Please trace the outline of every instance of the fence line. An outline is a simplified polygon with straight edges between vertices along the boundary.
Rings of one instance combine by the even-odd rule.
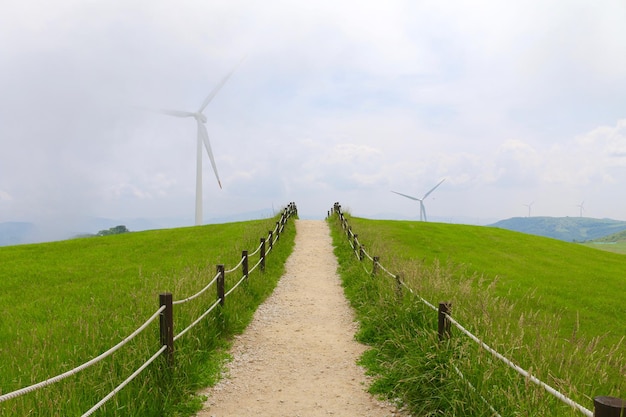
[[[439,309],[416,293],[401,280],[399,275],[394,275],[381,265],[377,257],[373,257],[366,253],[364,246],[358,240],[358,235],[353,233],[342,211],[339,203],[335,203],[333,207],[328,213],[328,217],[336,213],[347,236],[350,245],[358,260],[362,261],[365,256],[373,262],[372,272],[379,267],[389,275],[396,279],[397,283],[407,289],[422,302],[432,309],[439,312],[440,327],[439,332],[441,338],[444,333],[449,333],[449,325],[453,324],[463,333],[508,366],[540,387],[564,403],[588,417],[611,417],[620,415],[620,410],[626,414],[626,401],[610,397],[596,397],[594,401],[595,413],[576,402],[557,390],[537,378],[486,344],[466,329],[453,318],[448,311],[442,311],[441,304]],[[448,330],[442,330],[442,322]],[[471,386],[459,371],[460,376]],[[364,265],[365,271],[369,273]],[[493,408],[489,405],[494,412]]]
[[[144,323],[132,333],[117,344],[111,348],[94,358],[66,372],[38,383],[29,386],[6,394],[0,395],[0,402],[15,398],[24,394],[32,392],[44,387],[51,385],[77,373],[99,362],[121,348],[151,324],[163,312],[164,308],[162,306]]]
[[[137,369],[125,380],[85,413],[81,417],[90,416],[135,378],[158,357],[165,352],[168,356],[168,362],[173,364],[173,343],[194,327],[204,318],[219,305],[224,305],[225,298],[229,295],[255,270],[259,264],[264,271],[265,258],[279,239],[288,219],[297,214],[296,204],[292,202],[283,210],[280,220],[276,222],[276,226],[269,233],[270,250],[265,251],[266,238],[261,238],[261,243],[253,253],[248,255],[247,251],[243,251],[242,258],[236,266],[225,272],[222,265],[218,265],[218,273],[208,284],[195,294],[184,299],[172,301],[171,294],[160,294],[160,300],[169,299],[169,305],[163,303],[149,319],[133,332],[113,347],[96,357],[71,370],[41,382],[1,395],[0,402],[15,398],[48,386],[77,373],[104,359],[122,347],[144,330],[154,321],[160,317],[162,347]],[[196,298],[217,283],[223,287],[225,274],[235,272],[241,265],[243,272],[243,277],[225,294],[220,295],[218,290],[218,299],[203,313],[187,327],[177,335],[173,335],[172,306],[183,304]],[[253,256],[260,252],[260,259],[248,272],[247,263],[249,256]]]

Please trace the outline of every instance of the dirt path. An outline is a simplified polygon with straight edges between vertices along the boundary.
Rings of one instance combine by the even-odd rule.
[[[374,417],[400,415],[391,405],[377,401],[366,392],[367,385],[363,370],[355,363],[365,348],[353,339],[357,328],[352,311],[343,294],[328,227],[324,221],[296,220],[296,242],[294,251],[287,261],[286,271],[273,294],[260,306],[245,333],[237,337],[232,348],[233,361],[229,365],[228,375],[216,386],[202,393],[209,397],[198,417],[249,416],[370,416]]]

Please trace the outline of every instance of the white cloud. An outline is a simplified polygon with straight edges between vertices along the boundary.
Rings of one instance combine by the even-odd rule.
[[[104,216],[126,214],[138,216],[192,214],[195,189],[196,130],[193,122],[131,110],[132,106],[193,109],[244,54],[248,57],[207,109],[207,127],[225,190],[219,191],[205,155],[203,176],[207,215],[295,200],[304,212],[325,214],[328,205],[342,198],[354,200],[341,203],[373,213],[397,211],[401,215],[414,215],[413,206],[395,207],[388,189],[420,194],[447,177],[429,206],[429,215],[457,210],[472,216],[506,217],[517,213],[521,203],[536,199],[536,209],[555,214],[562,212],[563,201],[580,201],[593,194],[598,215],[621,217],[626,210],[626,201],[617,190],[625,182],[626,36],[626,9],[620,0],[591,4],[580,1],[390,1],[202,1],[98,2],[29,0],[3,5],[0,14],[0,55],[6,58],[0,72],[0,169],[6,205],[2,220],[41,213],[82,212]]]

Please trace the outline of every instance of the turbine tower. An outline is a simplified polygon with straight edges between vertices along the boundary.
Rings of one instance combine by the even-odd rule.
[[[399,192],[391,191],[392,192],[415,201],[419,201],[420,205],[420,221],[425,221],[427,222],[426,212],[425,208],[424,201],[439,185],[445,181],[445,177],[436,185],[425,194],[421,199],[419,198],[400,193]]]
[[[580,215],[578,216],[582,217],[584,209],[584,201],[582,201],[581,204],[577,205],[578,208],[579,206],[580,211]]]
[[[202,149],[204,144],[211,164],[220,189],[222,187],[212,151],[206,126],[207,119],[203,112],[208,105],[232,75],[243,60],[243,58],[221,81],[210,93],[204,100],[196,112],[163,109],[158,112],[177,117],[191,117],[195,119],[197,126],[197,144],[196,189],[195,218],[195,225],[201,225],[203,213],[202,206]]]
[[[531,217],[531,208],[534,203],[534,201],[528,204],[522,204],[527,207],[528,207],[528,217]]]

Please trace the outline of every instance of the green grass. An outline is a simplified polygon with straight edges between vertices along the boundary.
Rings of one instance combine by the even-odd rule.
[[[626,260],[624,256],[590,249],[579,245],[493,228],[417,222],[368,220],[348,217],[350,225],[370,255],[380,256],[381,262],[387,269],[399,274],[407,285],[432,303],[452,301],[454,317],[488,343],[548,383],[589,408],[594,395],[624,396],[626,363],[623,337],[626,333],[626,311],[622,295],[626,293]],[[452,339],[442,346],[435,338],[436,314],[405,292],[400,300],[395,293],[395,281],[382,273],[371,279],[362,266],[371,270],[370,260],[359,266],[338,223],[333,220],[335,245],[347,294],[357,310],[362,323],[360,339],[373,347],[362,359],[377,379],[372,391],[402,400],[417,415],[492,415],[483,401],[456,376],[451,364],[455,364],[489,402],[504,415],[578,415],[498,362],[456,331]]]
[[[626,241],[619,241],[617,242],[606,243],[604,242],[591,242],[583,243],[582,245],[587,247],[606,251],[621,254],[626,254]]]
[[[7,393],[71,369],[108,349],[133,331],[158,309],[158,293],[172,291],[175,300],[185,298],[201,289],[215,274],[217,263],[224,263],[227,270],[239,262],[242,250],[254,250],[275,224],[275,219],[133,233],[112,236],[0,248],[0,303],[3,307],[0,322],[0,393]],[[223,310],[213,314],[176,342],[176,366],[168,372],[161,358],[108,403],[96,415],[139,415],[144,416],[187,415],[201,404],[192,394],[216,378],[230,338],[244,329],[256,307],[271,292],[282,273],[285,260],[293,248],[295,229],[290,222],[268,259],[265,273],[253,272],[250,281],[230,295]],[[54,385],[0,404],[0,416],[27,415],[56,416],[79,415],[86,411],[159,349],[158,320],[131,343],[101,363]],[[215,289],[211,289],[204,295],[188,303],[174,307],[175,333],[180,332],[216,299]],[[240,271],[227,275],[226,290],[240,277]],[[258,259],[258,255],[250,260],[250,268]]]
[[[462,276],[480,275],[485,285],[495,281],[495,295],[515,301],[525,299],[525,307],[535,310],[540,310],[561,316],[561,324],[558,330],[563,337],[570,336],[575,331],[588,337],[601,336],[609,344],[616,344],[626,333],[626,308],[621,297],[611,295],[626,294],[626,256],[590,250],[584,246],[495,228],[420,222],[394,221],[377,221],[353,218],[349,221],[353,227],[372,247],[372,255],[376,254],[376,245],[380,240],[386,245],[393,245],[393,261],[401,261],[431,267],[435,261],[456,268]],[[444,299],[431,300],[435,302],[455,299],[453,288],[451,293],[437,294]]]

